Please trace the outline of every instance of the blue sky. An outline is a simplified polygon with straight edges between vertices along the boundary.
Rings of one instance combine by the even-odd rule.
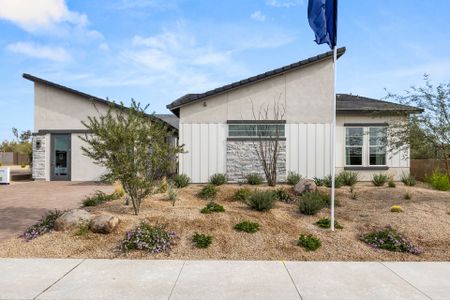
[[[232,0],[222,1],[200,0],[119,0],[103,1],[81,0],[0,0],[0,140],[11,138],[11,127],[33,130],[33,84],[20,76],[25,72],[98,96],[128,103],[131,98],[150,105],[150,111],[166,112],[165,105],[187,92],[201,92],[312,56],[329,50],[326,45],[317,46],[313,41],[314,37],[306,18],[307,0]],[[448,16],[450,1],[442,0],[425,1],[421,0],[340,0],[338,46],[347,46],[347,53],[339,60],[337,91],[379,98],[386,96],[385,88],[398,92],[421,82],[423,73],[428,73],[435,82],[448,81],[450,74],[450,20]]]

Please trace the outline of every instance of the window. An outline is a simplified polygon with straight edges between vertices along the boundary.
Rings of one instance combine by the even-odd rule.
[[[345,145],[346,165],[349,166],[386,166],[386,145],[387,131],[386,127],[380,127],[346,127]]]
[[[229,137],[271,137],[285,137],[285,124],[229,124],[229,129],[228,133]]]

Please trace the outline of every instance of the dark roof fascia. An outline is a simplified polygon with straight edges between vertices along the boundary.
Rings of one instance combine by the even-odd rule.
[[[302,68],[311,64],[325,60],[333,57],[333,51],[329,51],[313,57],[282,67],[242,80],[199,94],[188,94],[181,97],[166,106],[170,110],[176,115],[179,116],[178,109],[183,106],[209,97],[218,95],[229,91],[274,77]],[[342,56],[345,52],[347,48],[344,47],[337,49],[338,58]]]

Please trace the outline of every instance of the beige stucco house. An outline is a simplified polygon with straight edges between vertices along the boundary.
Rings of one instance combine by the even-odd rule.
[[[155,115],[177,130],[179,144],[184,146],[185,153],[180,154],[178,160],[178,172],[187,174],[194,183],[205,183],[213,173],[226,173],[231,181],[239,181],[252,172],[263,173],[254,148],[255,142],[261,135],[270,137],[270,131],[276,129],[280,134],[280,150],[278,162],[278,179],[283,181],[290,170],[308,178],[328,176],[331,172],[331,129],[333,109],[333,78],[332,51],[268,72],[199,94],[188,94],[176,100],[167,106],[174,115]],[[33,178],[37,180],[61,180],[84,181],[98,180],[105,171],[84,155],[81,150],[82,142],[78,137],[87,133],[81,122],[87,120],[87,116],[97,116],[106,112],[111,104],[122,110],[120,105],[25,73],[23,77],[34,82],[35,108],[33,147]],[[403,173],[409,173],[408,153],[389,153],[381,141],[385,137],[386,129],[390,121],[397,119],[400,112],[403,116],[421,111],[417,108],[353,95],[339,94],[337,98],[336,171],[351,170],[359,172],[361,180],[370,180],[373,174],[383,172],[391,174],[398,180]],[[283,114],[282,118],[276,118],[270,114],[262,120],[256,116],[259,110],[272,106],[282,107]],[[338,58],[345,54],[345,47],[338,50]]]

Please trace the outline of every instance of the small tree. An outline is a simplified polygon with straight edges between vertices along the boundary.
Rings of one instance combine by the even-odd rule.
[[[143,107],[132,99],[131,108],[118,109],[111,107],[106,114],[98,117],[89,117],[87,122],[81,122],[91,132],[80,138],[88,145],[82,148],[84,154],[94,160],[96,164],[103,166],[108,170],[102,179],[110,182],[120,181],[132,202],[135,214],[139,213],[141,202],[154,191],[157,182],[171,171],[177,154],[181,152],[181,148],[166,141],[171,134],[167,125],[160,120],[144,112],[148,106]]]
[[[402,95],[389,93],[388,98],[395,100],[401,103],[415,106],[419,108],[423,109],[423,113],[409,116],[404,118],[400,121],[391,123],[388,137],[390,149],[399,150],[404,149],[410,145],[419,144],[421,139],[422,144],[432,146],[445,162],[448,179],[450,184],[450,169],[448,160],[450,157],[450,83],[442,83],[436,86],[432,85],[427,74],[424,77],[424,86],[420,87],[413,86]]]

